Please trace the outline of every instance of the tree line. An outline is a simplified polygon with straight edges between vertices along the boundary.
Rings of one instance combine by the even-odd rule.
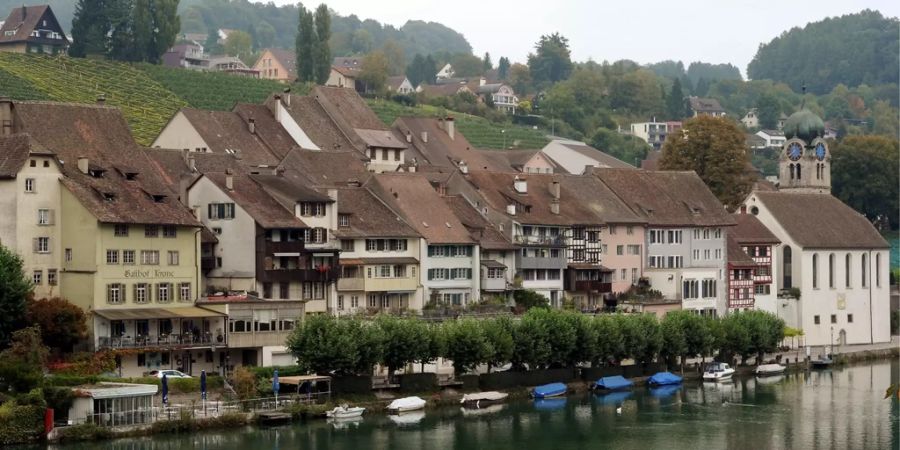
[[[618,364],[627,358],[643,364],[661,358],[673,365],[678,358],[683,363],[686,358],[716,356],[727,361],[738,355],[743,360],[775,351],[784,337],[784,322],[770,313],[755,311],[738,312],[716,319],[689,311],[670,312],[660,321],[652,314],[605,314],[590,316],[570,311],[534,307],[519,318],[462,319],[433,324],[414,318],[380,315],[373,320],[360,317],[339,318],[328,315],[309,316],[292,333],[286,343],[303,368],[321,374],[330,373],[339,376],[370,375],[377,363],[387,368],[390,377],[398,370],[414,364],[426,365],[441,357],[452,360],[456,374],[468,373],[483,365],[490,371],[508,364],[512,370],[532,370],[589,364],[595,367]]]
[[[180,28],[180,21],[177,11],[179,0],[78,0],[72,23],[72,43],[69,49],[70,56],[83,57],[90,55],[103,55],[111,59],[125,61],[159,63],[164,53],[174,44]]]

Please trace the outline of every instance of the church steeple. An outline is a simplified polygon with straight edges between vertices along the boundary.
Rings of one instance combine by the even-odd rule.
[[[786,140],[779,159],[779,189],[800,189],[812,192],[818,192],[829,193],[831,188],[830,171],[830,162],[831,158],[827,143],[824,137],[825,126],[821,118],[805,107],[805,101],[800,110],[791,115],[785,123],[784,132]]]

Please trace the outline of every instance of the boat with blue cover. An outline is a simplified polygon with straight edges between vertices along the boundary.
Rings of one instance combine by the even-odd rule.
[[[596,381],[594,385],[594,389],[608,391],[625,390],[630,389],[634,384],[632,381],[628,380],[621,376],[610,376],[606,377],[603,377]]]
[[[563,383],[556,382],[558,383],[552,383],[536,387],[532,389],[532,396],[537,399],[544,398],[555,397],[565,395],[567,391],[567,386]]]
[[[656,386],[675,385],[682,383],[682,378],[669,372],[659,372],[648,378],[647,383],[652,386]]]

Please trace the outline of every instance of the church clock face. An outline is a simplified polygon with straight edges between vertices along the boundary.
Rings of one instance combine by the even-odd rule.
[[[824,144],[820,143],[816,145],[815,150],[815,154],[816,158],[820,161],[824,160],[826,155],[826,150]]]
[[[800,144],[795,142],[790,145],[788,149],[788,156],[792,161],[796,161],[800,159],[802,155],[802,148]]]

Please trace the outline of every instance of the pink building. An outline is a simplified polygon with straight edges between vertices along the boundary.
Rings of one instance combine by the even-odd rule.
[[[645,228],[643,224],[635,223],[611,223],[601,231],[601,242],[603,242],[602,259],[602,265],[613,271],[612,280],[612,292],[617,294],[628,290],[632,285],[636,285],[643,274],[644,258]]]

